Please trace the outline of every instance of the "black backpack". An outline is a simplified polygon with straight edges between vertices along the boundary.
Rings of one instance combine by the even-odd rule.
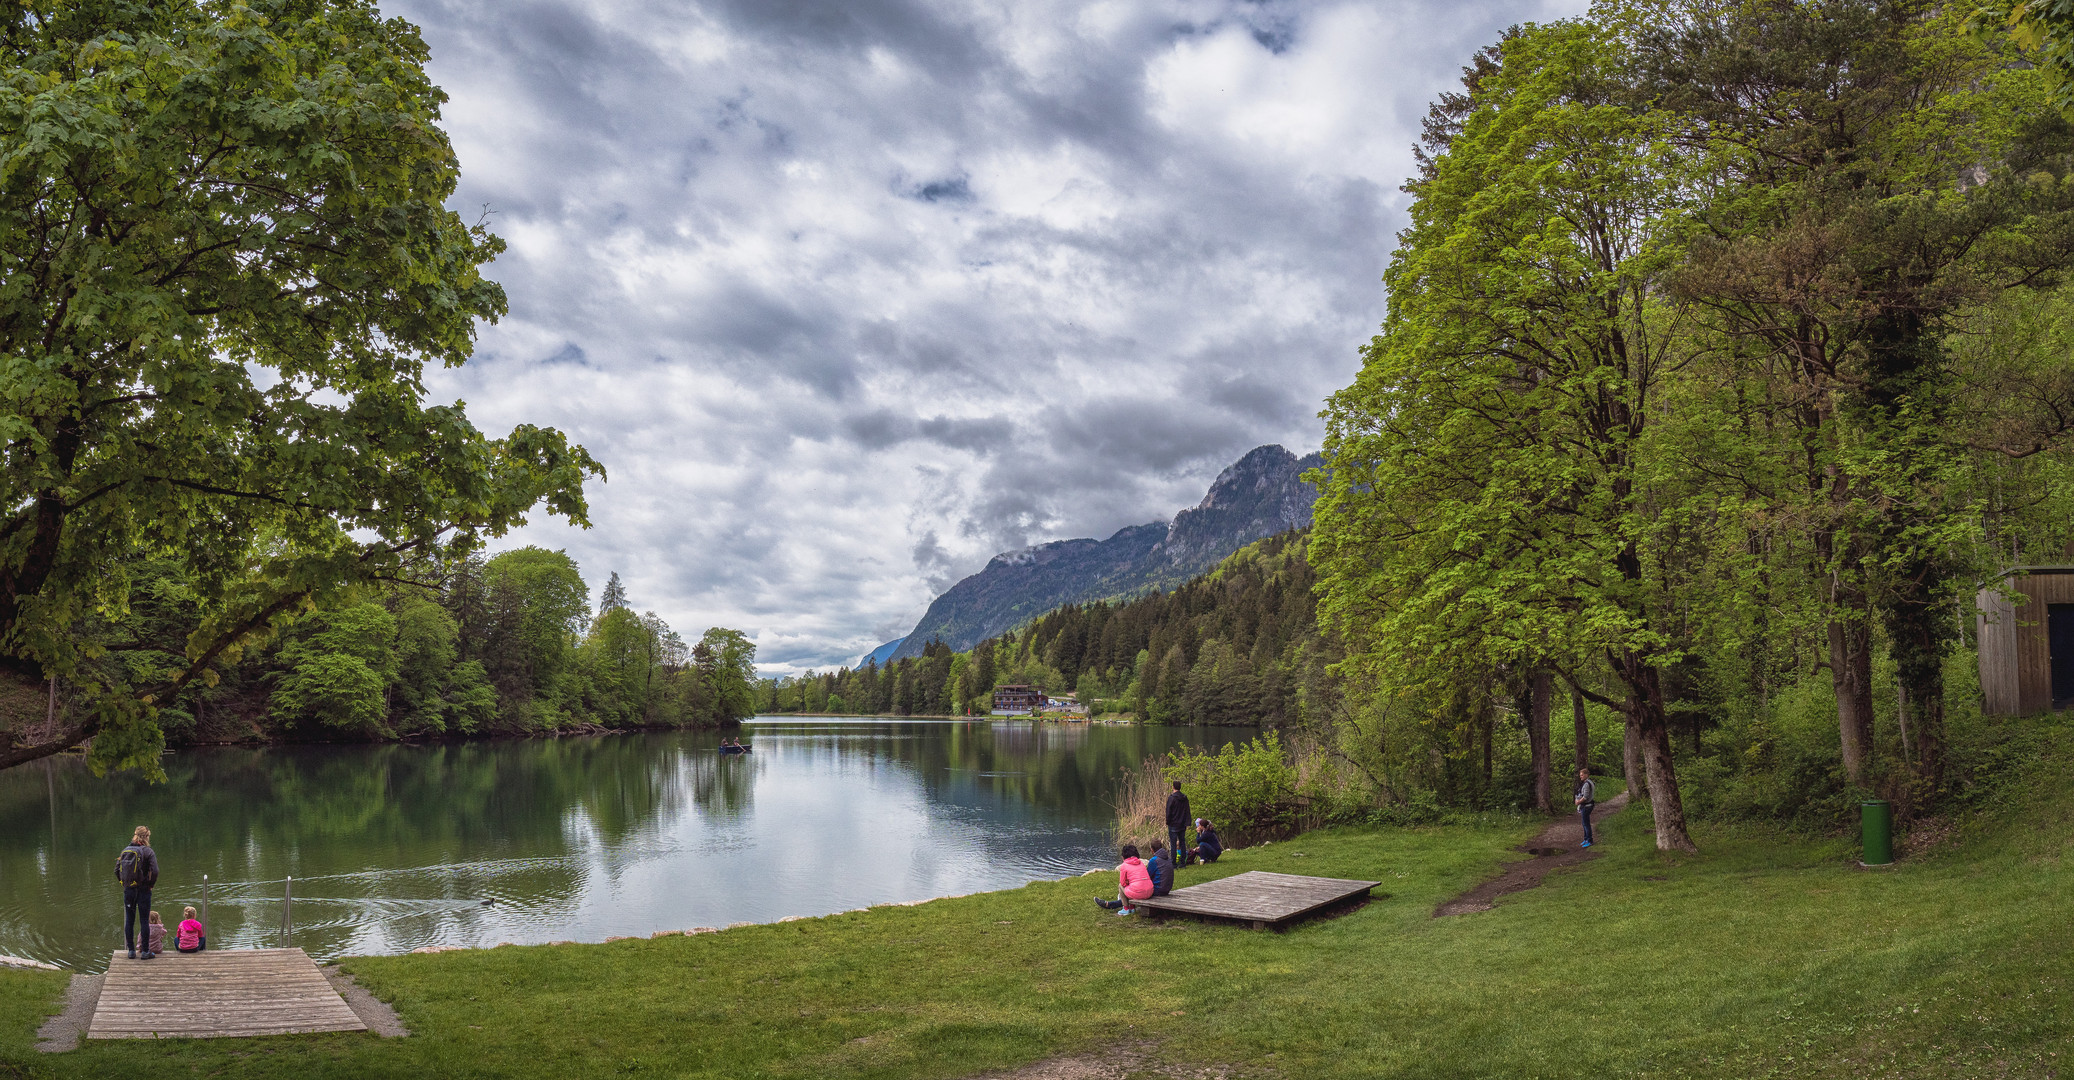
[[[144,868],[143,852],[135,846],[126,846],[119,855],[116,866],[116,879],[125,886],[134,886],[141,885]]]

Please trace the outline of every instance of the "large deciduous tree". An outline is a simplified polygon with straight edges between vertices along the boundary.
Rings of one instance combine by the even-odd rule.
[[[1680,514],[1681,491],[1653,474],[1647,448],[1672,335],[1651,291],[1669,257],[1661,240],[1677,189],[1663,170],[1655,119],[1624,101],[1617,44],[1598,26],[1570,23],[1518,31],[1468,73],[1469,96],[1411,191],[1413,220],[1388,271],[1391,311],[1354,385],[1334,396],[1327,412],[1329,465],[1312,548],[1325,590],[1320,612],[1348,642],[1346,669],[1356,682],[1405,691],[1463,680],[1463,666],[1554,665],[1587,695],[1583,667],[1610,668],[1622,689],[1617,706],[1642,748],[1659,847],[1690,850],[1667,728],[1663,674],[1673,644],[1659,625],[1665,545]]]
[[[0,751],[0,767],[56,752],[92,736],[95,765],[154,767],[161,742],[152,708],[314,602],[334,601],[362,582],[398,574],[409,560],[465,553],[539,506],[584,523],[583,484],[599,467],[559,433],[525,425],[496,440],[477,432],[459,406],[426,402],[424,366],[466,361],[478,322],[504,312],[504,293],[481,272],[503,245],[446,208],[458,175],[416,30],[364,0],[27,1],[0,15],[0,465],[8,497],[0,509],[0,669],[20,681],[62,676],[77,705],[73,722],[52,737]],[[82,632],[95,612],[122,608],[133,573],[151,559],[185,577],[202,618],[178,670],[141,682],[108,658],[128,644]]]
[[[1723,4],[1681,1],[1632,5],[1619,13],[1633,35],[1637,88],[1675,119],[1672,139],[1690,152],[1706,198],[1674,286],[1726,345],[1719,352],[1739,368],[1740,400],[1777,436],[1743,447],[1751,459],[1772,458],[1776,466],[1743,469],[1761,513],[1804,529],[1812,577],[1825,583],[1826,632],[1844,767],[1852,783],[1867,784],[1871,775],[1873,626],[1879,623],[1914,717],[1920,775],[1932,791],[1941,780],[1945,659],[1960,638],[1956,599],[1970,590],[1971,546],[1981,510],[1964,490],[1968,426],[1954,412],[1959,379],[1944,346],[1958,316],[2007,288],[2049,284],[2074,256],[2066,124],[2045,107],[2039,80],[1959,32],[1959,14],[1927,0],[1825,0],[1809,3]]]

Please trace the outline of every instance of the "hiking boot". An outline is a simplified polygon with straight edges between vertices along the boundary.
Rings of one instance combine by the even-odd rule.
[[[137,949],[131,948],[128,951],[128,959],[133,960],[138,959]]]

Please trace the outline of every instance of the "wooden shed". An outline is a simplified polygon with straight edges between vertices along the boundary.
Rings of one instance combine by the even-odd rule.
[[[2003,579],[2009,591],[2022,599],[2014,603],[1995,588],[1982,589],[1977,598],[1978,662],[1985,712],[1990,715],[2027,715],[2074,707],[2074,563],[2013,567]]]

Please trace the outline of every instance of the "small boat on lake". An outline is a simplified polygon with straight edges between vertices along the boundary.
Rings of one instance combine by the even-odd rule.
[[[746,754],[751,753],[751,747],[746,745],[736,744],[732,745],[724,744],[718,747],[718,752],[723,755]]]

